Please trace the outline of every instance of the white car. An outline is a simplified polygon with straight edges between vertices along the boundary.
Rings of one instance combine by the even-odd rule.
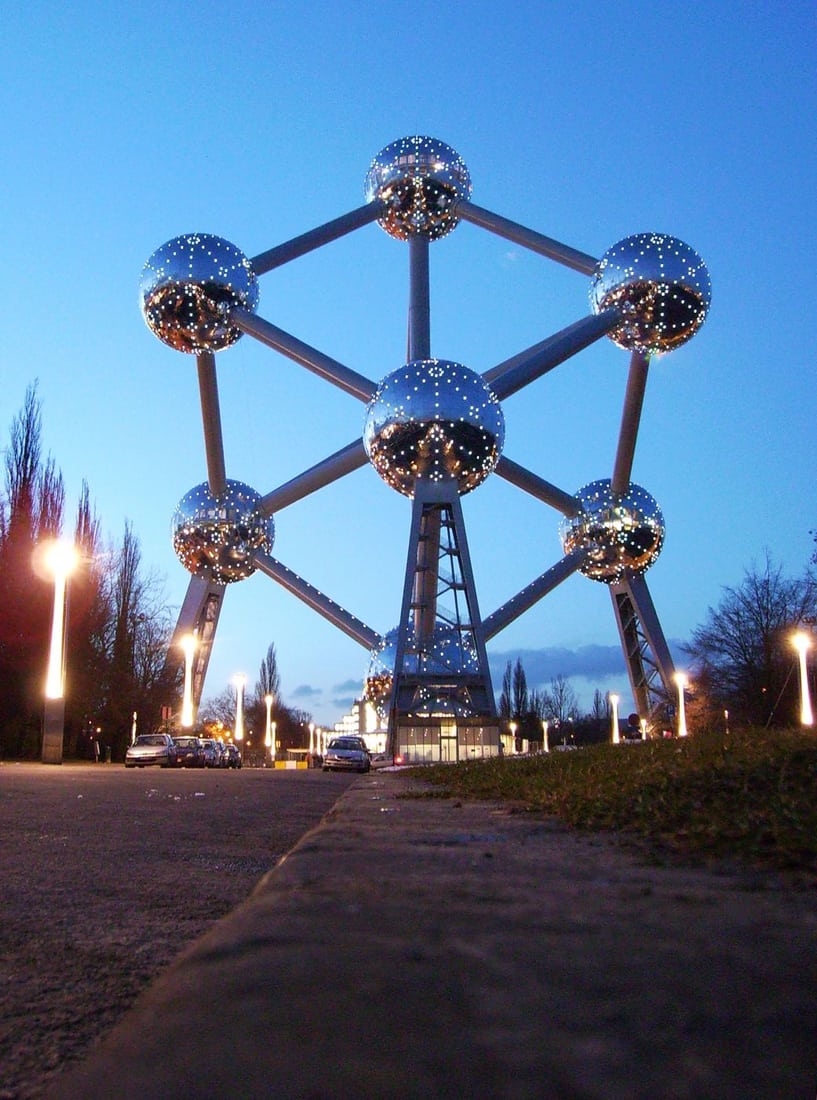
[[[370,770],[371,762],[365,743],[362,738],[351,736],[343,736],[331,739],[324,757],[322,767],[324,771],[333,770],[353,770],[366,773]]]

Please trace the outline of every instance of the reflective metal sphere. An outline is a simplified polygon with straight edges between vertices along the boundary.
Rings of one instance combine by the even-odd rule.
[[[586,549],[591,553],[580,571],[587,577],[609,584],[619,581],[626,571],[642,574],[658,559],[664,540],[665,528],[663,516],[655,499],[641,487],[631,483],[626,494],[619,496],[612,493],[610,480],[593,481],[575,494],[583,510],[577,515],[563,520],[560,526],[560,536],[565,554],[577,549]]]
[[[269,553],[274,542],[274,521],[260,510],[260,495],[246,484],[228,479],[226,492],[217,498],[212,495],[207,483],[196,486],[182,498],[173,516],[172,529],[173,548],[181,563],[190,573],[216,583],[225,584],[245,579],[255,571],[252,554],[259,550]]]
[[[413,676],[420,673],[439,678],[441,683],[419,687],[417,701],[418,713],[455,713],[461,716],[468,716],[467,695],[458,690],[452,690],[452,680],[478,674],[479,662],[472,635],[446,623],[437,622],[430,648],[421,661],[417,659],[415,634],[410,626],[403,672]],[[379,646],[372,650],[364,684],[364,696],[382,714],[388,706],[394,677],[399,629],[394,628],[385,635]]]
[[[364,426],[363,441],[370,461],[384,481],[399,492],[412,497],[418,477],[438,481],[455,478],[460,496],[480,485],[494,468],[501,455],[504,439],[504,417],[501,406],[490,388],[478,374],[459,364],[444,360],[413,360],[385,377],[368,406]]]
[[[470,175],[464,161],[456,151],[444,143],[426,136],[411,136],[393,142],[378,153],[371,164],[366,178],[364,191],[367,202],[377,198],[387,204],[387,210],[377,223],[393,237],[404,240],[417,236],[435,240],[449,233],[457,225],[456,205],[459,199],[467,199],[471,193]]]
[[[683,344],[697,332],[705,320],[711,300],[711,284],[707,267],[699,255],[682,241],[664,234],[646,233],[628,237],[607,250],[597,265],[591,284],[590,299],[593,310],[599,313],[610,307],[618,307],[623,313],[622,323],[609,334],[613,342],[625,349],[656,353],[666,352]]]
[[[187,353],[214,352],[234,344],[242,333],[229,322],[229,310],[236,305],[254,312],[258,302],[258,285],[256,276],[246,256],[234,244],[210,234],[188,234],[169,241],[152,254],[144,266],[140,281],[140,303],[146,323],[157,337],[172,348]]]

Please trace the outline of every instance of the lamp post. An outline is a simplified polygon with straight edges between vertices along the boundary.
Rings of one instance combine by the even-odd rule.
[[[309,750],[310,762],[315,753],[314,744],[314,735],[315,727],[314,723],[309,722]]]
[[[547,719],[543,719],[541,720],[543,735],[543,752],[548,753],[549,751],[549,747],[548,734],[549,724]]]
[[[814,720],[807,674],[807,654],[812,644],[810,636],[804,632],[798,631],[793,637],[792,642],[798,652],[799,658],[800,686],[800,721],[803,726],[813,726]]]
[[[620,696],[615,693],[609,693],[609,699],[612,710],[611,718],[612,720],[612,744],[620,744],[620,735],[618,713],[618,707],[620,700]]]
[[[516,732],[518,724],[514,721],[509,722],[509,726],[511,733],[512,740],[511,745],[511,754],[516,754]]]
[[[65,709],[65,629],[68,579],[78,563],[78,554],[73,544],[57,539],[46,552],[44,560],[54,579],[54,600],[49,655],[45,691],[42,762],[61,764],[63,757],[64,721]]]
[[[244,725],[243,712],[244,690],[246,682],[246,676],[243,674],[237,674],[234,679],[234,683],[236,687],[236,714],[235,721],[234,738],[237,743],[244,740]]]
[[[274,767],[275,759],[275,747],[273,737],[271,714],[273,699],[273,695],[268,693],[264,698],[266,709],[266,725],[265,744],[270,751],[270,762]]]
[[[678,736],[683,737],[687,736],[687,729],[685,711],[685,701],[684,692],[689,680],[684,672],[676,672],[674,677],[678,690]]]
[[[194,710],[192,692],[192,663],[197,643],[194,634],[187,634],[181,640],[180,645],[183,650],[185,657],[184,682],[181,716],[181,727],[190,728],[194,725]]]

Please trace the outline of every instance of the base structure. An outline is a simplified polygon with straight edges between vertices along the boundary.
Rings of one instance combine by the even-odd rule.
[[[65,700],[63,697],[55,699],[45,699],[41,762],[47,764],[62,764],[63,760]]]
[[[459,496],[454,481],[434,482],[420,479],[415,490],[408,555],[395,658],[388,735],[389,751],[409,762],[451,761],[498,754],[499,730],[483,632]]]
[[[168,682],[174,681],[178,676],[185,660],[181,642],[185,635],[194,635],[196,643],[193,657],[191,685],[194,714],[198,711],[226,586],[208,581],[196,576],[191,578],[168,651],[165,664],[165,672]]]
[[[673,694],[674,664],[644,578],[640,575],[627,574],[623,580],[610,586],[611,597],[636,710],[641,718],[646,720],[648,730],[653,733],[667,721],[667,706]]]

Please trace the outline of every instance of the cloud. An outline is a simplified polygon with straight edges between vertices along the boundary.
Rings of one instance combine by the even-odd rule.
[[[317,697],[321,697],[323,693],[322,689],[304,684],[295,688],[291,694],[293,698],[302,699],[312,699]]]
[[[333,686],[332,691],[338,693],[352,693],[356,697],[360,694],[361,688],[361,681],[359,677],[349,679]]]
[[[489,660],[492,676],[496,684],[500,684],[508,661],[515,665],[517,658],[521,660],[528,686],[533,689],[548,685],[555,676],[561,675],[567,678],[602,679],[621,674],[624,670],[624,659],[619,645],[589,645],[572,649],[561,647],[550,647],[491,654]]]

